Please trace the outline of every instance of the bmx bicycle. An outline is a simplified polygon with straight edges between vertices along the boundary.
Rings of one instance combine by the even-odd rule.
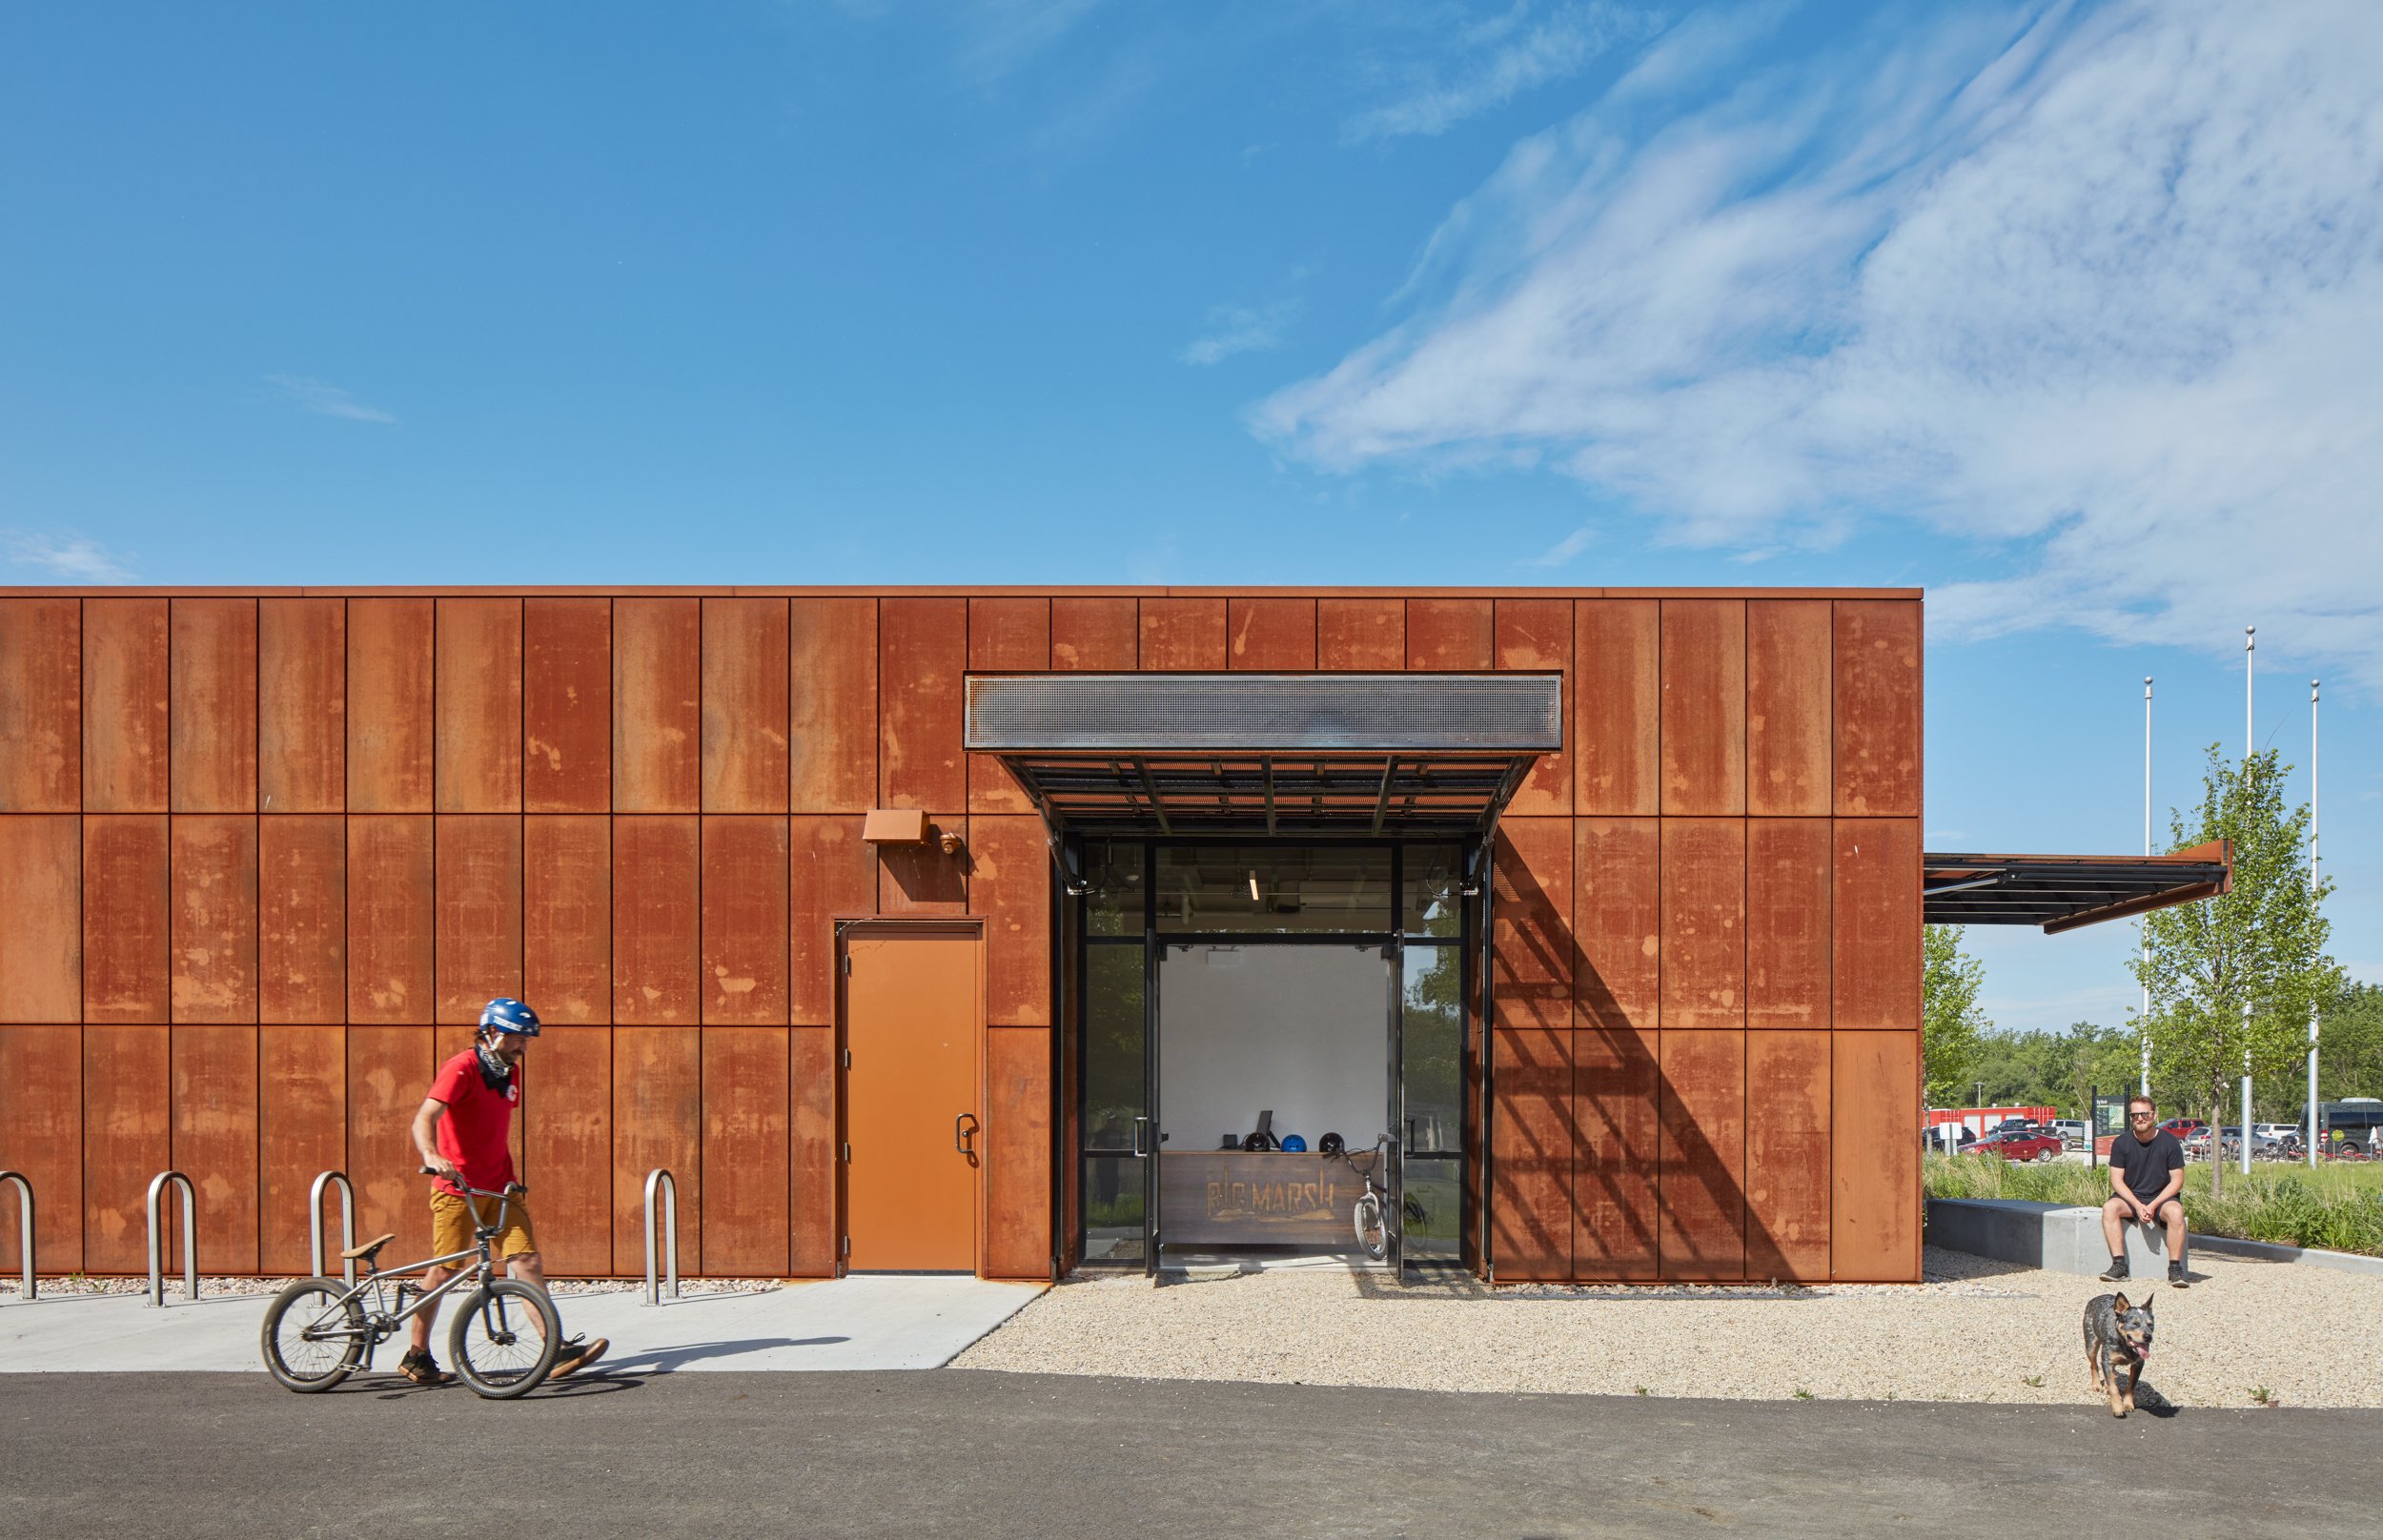
[[[515,1183],[501,1192],[461,1186],[475,1222],[476,1246],[383,1270],[377,1256],[395,1236],[387,1234],[342,1252],[342,1258],[362,1264],[366,1271],[352,1287],[332,1277],[302,1278],[284,1288],[268,1307],[260,1333],[265,1367],[283,1388],[299,1393],[327,1390],[358,1370],[370,1371],[374,1350],[411,1319],[466,1283],[472,1289],[452,1320],[448,1339],[449,1357],[467,1386],[485,1399],[508,1399],[523,1395],[544,1381],[556,1360],[560,1341],[560,1315],[544,1290],[519,1280],[496,1276],[490,1242],[503,1230],[509,1204],[527,1187]],[[463,1262],[477,1259],[437,1287],[425,1290],[410,1279],[389,1277]],[[498,1201],[495,1223],[484,1220],[478,1199]]]
[[[1343,1150],[1340,1158],[1361,1177],[1364,1189],[1353,1206],[1353,1224],[1357,1246],[1373,1261],[1385,1260],[1400,1216],[1394,1215],[1389,1194],[1375,1179],[1384,1167],[1393,1142],[1387,1134],[1378,1137],[1369,1161],[1361,1165],[1357,1157]],[[1405,1222],[1420,1225],[1426,1216],[1421,1203],[1410,1194],[1400,1206]]]

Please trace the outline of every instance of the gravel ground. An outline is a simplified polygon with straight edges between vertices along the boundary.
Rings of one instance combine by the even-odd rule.
[[[1154,1286],[1141,1277],[1080,1276],[1051,1289],[956,1360],[957,1368],[1039,1372],[1438,1389],[1782,1399],[1796,1397],[2059,1404],[2091,1403],[2080,1326],[2084,1303],[2112,1286],[1927,1247],[1921,1286],[1581,1287],[1513,1287],[1491,1290],[1467,1276],[1395,1287],[1377,1276],[1318,1269],[1278,1270]],[[2142,1406],[2252,1407],[2259,1388],[2285,1407],[2383,1407],[2383,1279],[2287,1265],[2202,1255],[2191,1290],[2152,1289],[2159,1332],[2139,1397]]]
[[[149,1289],[147,1277],[72,1277],[40,1279],[37,1293],[42,1298],[80,1295],[144,1295]],[[203,1298],[228,1294],[270,1296],[277,1293],[294,1280],[289,1277],[200,1276],[199,1294]],[[783,1280],[703,1278],[681,1280],[681,1292],[685,1295],[748,1293],[783,1287]],[[641,1280],[548,1280],[548,1291],[555,1296],[642,1292],[645,1284]],[[182,1274],[176,1270],[164,1278],[168,1299],[178,1300],[183,1294]],[[22,1293],[19,1278],[12,1274],[0,1283],[0,1301]],[[385,1275],[392,1285],[400,1278],[418,1278],[419,1272]]]

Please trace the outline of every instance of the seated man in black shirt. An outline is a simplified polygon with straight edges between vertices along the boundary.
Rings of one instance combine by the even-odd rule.
[[[2108,1160],[2112,1195],[2102,1206],[2102,1226],[2112,1258],[2111,1266],[2099,1277],[2106,1282],[2125,1282],[2129,1276],[2122,1226],[2128,1221],[2166,1226],[2169,1284],[2179,1288],[2190,1287],[2185,1266],[2186,1220],[2179,1197],[2184,1176],[2183,1147],[2174,1135],[2159,1127],[2155,1106],[2148,1097],[2137,1096],[2128,1103],[2128,1130],[2113,1139]]]

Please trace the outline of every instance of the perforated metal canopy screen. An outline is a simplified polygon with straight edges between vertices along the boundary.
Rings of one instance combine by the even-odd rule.
[[[1556,675],[1268,675],[1264,674],[979,676],[967,680],[965,741],[979,752],[1125,755],[1166,752],[1334,753],[1375,751],[1425,754],[1536,754],[1562,748],[1561,680]]]

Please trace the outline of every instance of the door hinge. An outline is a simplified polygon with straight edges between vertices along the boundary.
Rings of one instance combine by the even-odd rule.
[[[850,1250],[850,1243],[848,1235],[842,1237],[841,1246],[841,1255],[848,1258]]]
[[[845,976],[849,977],[852,973],[853,969],[852,965],[853,962],[852,957],[848,953],[842,959],[842,970]]]
[[[849,1143],[845,1143],[842,1147],[843,1159],[845,1164],[850,1164],[852,1159],[851,1146]]]
[[[842,1051],[842,1066],[848,1071],[852,1066],[852,1058],[849,1048]]]

